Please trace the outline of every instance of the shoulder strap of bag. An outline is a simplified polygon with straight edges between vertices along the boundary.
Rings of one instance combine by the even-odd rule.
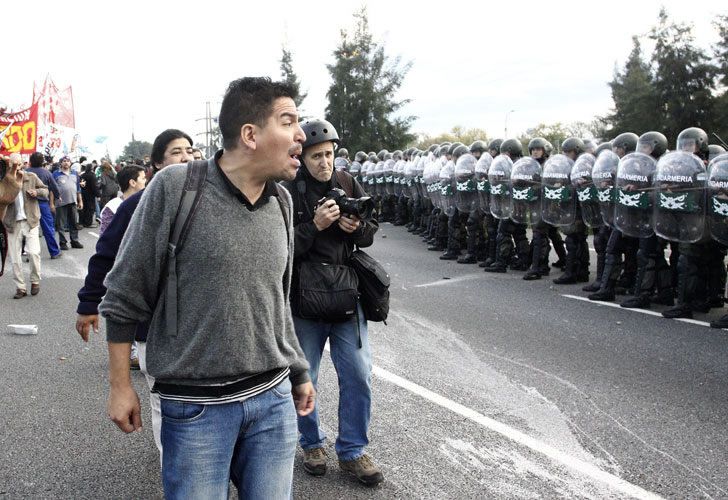
[[[354,192],[353,177],[341,171],[335,170],[335,174],[337,182],[342,188],[344,190],[348,197],[353,198],[354,196]]]
[[[199,205],[202,191],[207,176],[208,166],[208,161],[190,161],[187,166],[187,174],[182,194],[171,234],[168,242],[167,257],[167,270],[165,292],[165,313],[166,325],[168,333],[173,336],[177,336],[177,290],[176,257],[182,247],[188,232],[190,224]]]

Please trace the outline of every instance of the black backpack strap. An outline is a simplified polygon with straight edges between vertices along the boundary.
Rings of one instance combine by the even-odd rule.
[[[186,178],[172,231],[169,239],[167,253],[167,271],[165,289],[165,315],[167,332],[172,336],[177,336],[177,290],[176,257],[180,251],[189,230],[190,224],[199,205],[202,191],[208,173],[208,161],[188,161]]]
[[[346,192],[347,197],[354,198],[354,190],[353,177],[349,174],[335,169],[334,173],[337,182],[342,188]]]

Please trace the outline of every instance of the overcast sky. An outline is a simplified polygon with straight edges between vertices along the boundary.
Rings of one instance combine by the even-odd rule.
[[[352,13],[364,4],[359,0],[287,1],[153,1],[81,2],[35,0],[30,8],[18,12],[5,49],[4,77],[0,86],[0,100],[15,109],[31,101],[33,81],[42,80],[48,72],[60,87],[73,85],[77,128],[86,144],[98,136],[109,136],[112,156],[118,154],[131,135],[132,114],[136,139],[152,141],[163,128],[180,128],[193,135],[205,129],[201,119],[209,99],[215,116],[228,81],[242,76],[265,75],[280,78],[281,45],[285,42],[292,52],[294,67],[308,96],[302,107],[306,115],[323,116],[330,77],[325,65],[333,60],[332,53],[340,39],[340,30],[353,26]],[[450,1],[437,8],[421,3],[369,0],[368,7],[370,29],[376,41],[384,43],[386,53],[413,63],[398,96],[412,101],[402,112],[418,116],[412,131],[438,135],[458,125],[483,128],[492,136],[502,136],[507,114],[509,135],[515,135],[541,122],[588,120],[607,111],[612,104],[608,83],[612,78],[615,65],[622,66],[631,49],[631,35],[644,34],[656,23],[660,5],[664,5],[672,19],[693,23],[697,44],[708,49],[718,38],[711,22],[717,14],[727,12],[725,0],[644,2],[634,1],[591,2],[587,1],[518,2]]]

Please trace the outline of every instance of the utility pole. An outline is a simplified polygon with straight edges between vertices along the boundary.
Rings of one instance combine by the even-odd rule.
[[[205,124],[205,131],[196,134],[196,136],[205,135],[205,157],[208,158],[214,153],[212,143],[212,129],[213,131],[212,119],[210,101],[205,101],[205,117],[196,119],[195,121],[200,121],[204,120]]]
[[[512,109],[506,113],[505,119],[504,134],[504,140],[508,139],[508,118],[510,114],[511,113],[516,111]]]

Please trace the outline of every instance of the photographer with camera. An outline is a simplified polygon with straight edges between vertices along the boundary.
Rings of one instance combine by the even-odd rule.
[[[382,473],[365,452],[371,407],[371,358],[366,319],[359,303],[357,274],[349,264],[354,248],[371,246],[379,224],[371,218],[373,202],[349,173],[334,170],[334,151],[340,140],[335,128],[326,120],[309,120],[302,124],[306,137],[301,158],[301,165],[294,180],[283,183],[292,195],[294,220],[295,248],[291,304],[296,335],[310,365],[311,379],[316,387],[322,352],[328,339],[339,382],[339,431],[335,446],[341,469],[353,474],[364,484],[374,486],[383,480]],[[324,475],[326,470],[325,434],[319,424],[317,401],[313,413],[298,418],[301,445],[304,451],[304,469],[311,475]]]

